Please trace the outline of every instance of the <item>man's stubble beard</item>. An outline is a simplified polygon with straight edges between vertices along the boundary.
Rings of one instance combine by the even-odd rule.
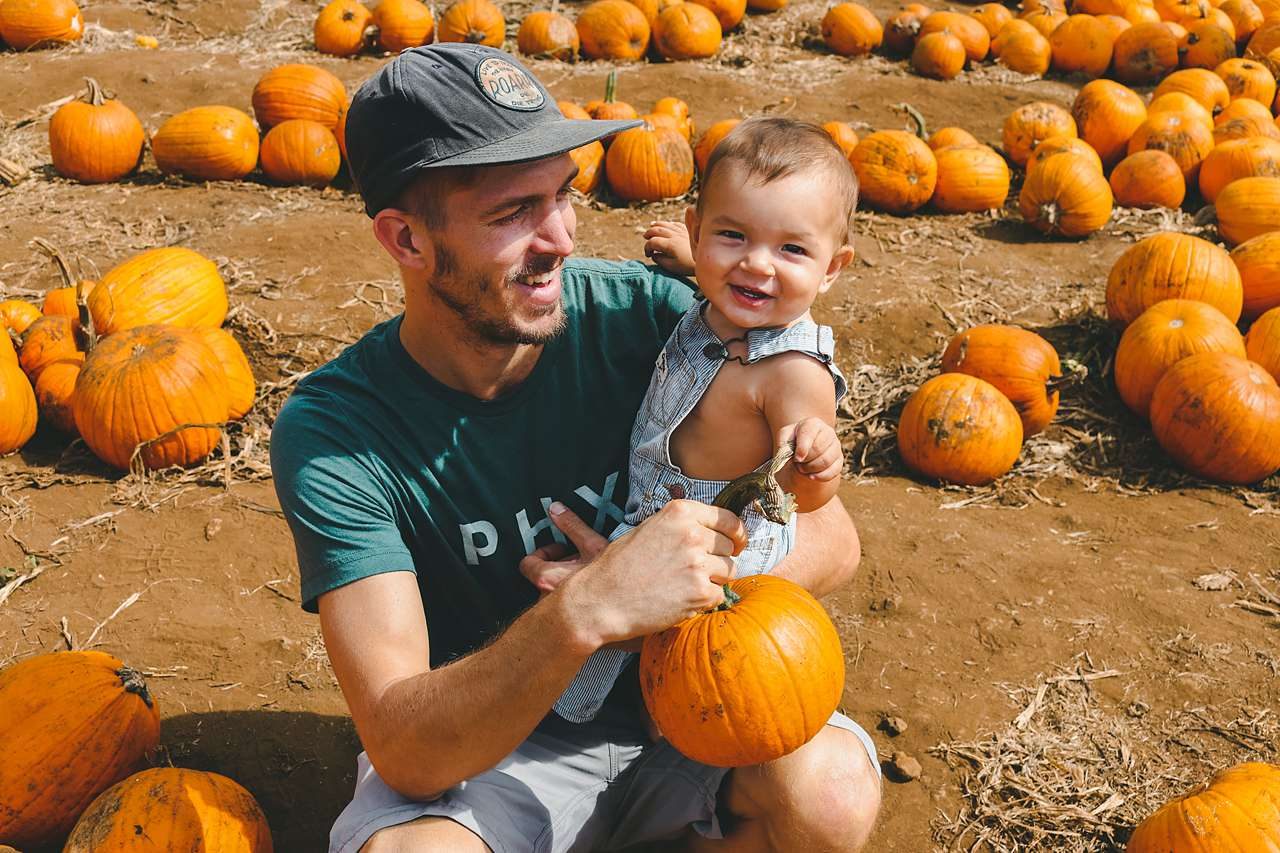
[[[460,276],[460,265],[455,254],[440,241],[434,245],[435,269],[428,285],[440,302],[457,315],[467,329],[484,342],[501,345],[539,345],[548,343],[563,332],[566,322],[562,299],[547,312],[556,314],[556,323],[543,331],[520,328],[506,315],[495,317],[487,315],[480,306],[493,287],[493,281],[482,276]],[[555,266],[540,265],[522,270],[517,275],[534,275],[548,271]],[[468,300],[455,295],[460,292],[472,294],[475,298]],[[454,287],[450,289],[440,284],[449,281]]]

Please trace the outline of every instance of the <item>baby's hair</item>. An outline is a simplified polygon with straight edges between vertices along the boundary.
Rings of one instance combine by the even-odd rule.
[[[814,171],[831,180],[843,209],[845,229],[839,236],[844,244],[849,241],[848,224],[857,204],[859,190],[857,177],[843,151],[823,128],[813,123],[781,117],[752,117],[742,121],[713,149],[701,179],[702,190],[709,186],[712,176],[727,163],[734,163],[744,170],[744,176],[763,185],[794,174]],[[700,191],[697,205],[700,211],[702,195]]]

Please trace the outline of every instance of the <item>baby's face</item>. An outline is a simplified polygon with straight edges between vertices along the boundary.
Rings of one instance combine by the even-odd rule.
[[[741,167],[726,163],[703,190],[701,214],[691,208],[687,216],[698,283],[709,302],[734,325],[742,329],[783,326],[806,314],[818,294],[826,291],[852,254],[843,244],[844,223],[838,194],[817,170],[797,173],[765,184],[743,179]]]

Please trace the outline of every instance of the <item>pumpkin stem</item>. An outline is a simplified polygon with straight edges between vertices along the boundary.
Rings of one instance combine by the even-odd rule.
[[[617,71],[610,71],[606,79],[604,101],[606,103],[611,103],[615,102],[616,92],[616,79]]]
[[[483,42],[487,36],[486,32],[482,30],[473,28],[469,30],[466,36],[466,42],[476,44]]]
[[[1087,366],[1074,359],[1067,358],[1062,360],[1063,374],[1059,375],[1051,375],[1046,382],[1046,395],[1051,395],[1064,389],[1082,383],[1087,377],[1089,372]]]
[[[1051,229],[1056,227],[1059,219],[1059,209],[1056,203],[1051,202],[1041,205],[1040,210],[1040,218],[1047,222]]]
[[[928,137],[926,120],[920,111],[908,103],[904,103],[896,104],[896,108],[904,111],[916,126],[915,134],[921,139],[927,141]]]
[[[68,262],[59,250],[43,238],[37,237],[32,239],[32,243],[43,253],[54,261],[58,268],[64,286],[69,287],[76,283],[71,273]]]
[[[129,667],[125,666],[115,672],[120,678],[125,691],[140,696],[149,709],[154,703],[141,673]]]
[[[723,611],[728,610],[738,603],[741,597],[730,588],[729,584],[724,584],[722,587],[725,599],[721,604],[716,607],[716,611]]]
[[[86,101],[93,106],[101,106],[105,103],[105,98],[103,90],[98,82],[94,78],[86,77],[84,79],[87,85]]]
[[[87,301],[83,285],[83,279],[75,284],[75,293],[77,309],[78,326],[75,331],[77,335],[77,343],[82,345],[81,350],[87,353],[96,345],[97,337],[92,316],[87,306]]]

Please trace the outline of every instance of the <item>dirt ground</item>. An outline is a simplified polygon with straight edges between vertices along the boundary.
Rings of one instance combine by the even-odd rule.
[[[1280,690],[1280,502],[1275,481],[1249,490],[1216,488],[1179,475],[1110,389],[1108,363],[1114,339],[1099,319],[1107,269],[1132,240],[1162,228],[1192,229],[1189,215],[1120,212],[1104,232],[1080,243],[1041,239],[1010,208],[997,215],[892,217],[859,213],[856,262],[820,304],[819,319],[838,329],[841,362],[855,393],[841,414],[850,462],[840,495],[862,532],[863,560],[856,581],[825,599],[844,641],[848,670],[843,709],[873,732],[883,758],[899,751],[921,762],[918,780],[886,783],[883,813],[870,850],[1119,850],[1134,822],[1165,798],[1244,758],[1276,758]],[[192,473],[121,478],[64,436],[44,428],[21,453],[0,460],[0,665],[56,648],[100,648],[145,671],[163,712],[163,761],[226,773],[250,789],[269,816],[278,851],[319,850],[352,788],[357,741],[324,654],[316,618],[301,612],[294,551],[264,463],[271,418],[297,378],[400,309],[397,272],[372,239],[356,198],[343,190],[275,189],[259,181],[201,184],[161,178],[151,161],[124,182],[89,188],[57,178],[48,162],[47,118],[90,75],[120,96],[153,132],[167,116],[196,105],[219,102],[249,111],[251,86],[267,68],[286,62],[311,62],[335,72],[353,91],[385,58],[334,60],[308,46],[317,5],[290,0],[85,2],[89,32],[81,46],[0,56],[0,154],[35,170],[32,178],[0,193],[0,296],[37,297],[58,282],[52,265],[29,244],[41,236],[99,272],[141,249],[179,243],[217,259],[231,291],[233,332],[245,344],[263,388],[253,416],[229,432],[231,453]],[[722,118],[772,111],[809,119],[850,121],[859,132],[905,126],[897,104],[909,100],[937,127],[956,123],[998,147],[1002,120],[1013,107],[1038,98],[1069,105],[1080,80],[1030,80],[987,65],[948,83],[923,80],[885,57],[841,60],[813,46],[822,4],[800,1],[774,16],[750,16],[714,62],[625,66],[618,94],[643,110],[664,94],[686,98],[701,129]],[[892,449],[892,426],[905,395],[931,373],[946,338],[959,328],[985,321],[1015,322],[1038,331],[1092,369],[1088,382],[1068,393],[1058,424],[1028,443],[1019,466],[993,489],[941,489],[908,474]],[[635,258],[646,222],[679,213],[681,202],[628,208],[595,201],[580,206],[579,255]],[[584,102],[601,91],[608,65],[532,62],[556,96]],[[906,730],[892,738],[880,723],[887,715],[905,719]],[[137,49],[136,34],[157,35],[159,50]],[[508,6],[510,40],[524,7]],[[883,19],[894,3],[868,3]]]

